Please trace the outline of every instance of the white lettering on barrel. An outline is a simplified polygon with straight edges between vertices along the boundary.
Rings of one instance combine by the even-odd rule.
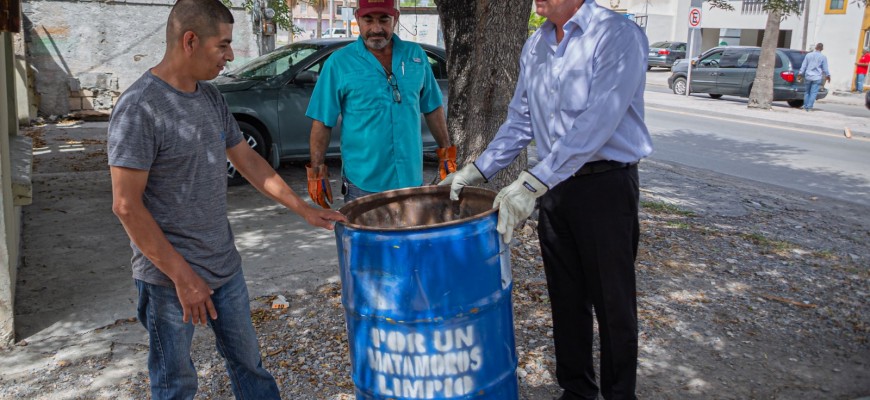
[[[484,366],[483,350],[473,325],[467,325],[462,327],[424,332],[406,332],[377,328],[373,328],[368,332],[371,342],[365,353],[368,368],[375,373],[375,389],[380,395],[401,397],[412,399],[428,399],[466,395],[475,391],[475,374]]]

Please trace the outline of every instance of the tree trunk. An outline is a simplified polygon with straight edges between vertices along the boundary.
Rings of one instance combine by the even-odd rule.
[[[773,98],[773,86],[776,52],[782,14],[781,10],[775,9],[769,11],[764,36],[762,41],[761,52],[755,78],[752,87],[748,104],[748,108],[770,109]]]
[[[457,146],[457,163],[460,168],[478,157],[493,138],[499,127],[506,119],[508,106],[513,95],[519,71],[519,55],[528,34],[528,23],[531,7],[529,0],[436,0],[443,30],[447,57],[449,85],[448,110],[448,127],[452,142]],[[515,162],[494,177],[490,182],[496,187],[502,187],[513,181],[526,166],[526,152],[522,151]]]
[[[325,8],[326,4],[324,4],[324,0],[316,0],[316,4],[312,4],[315,8],[318,15],[318,19],[316,27],[316,38],[322,38],[322,28],[323,12]]]

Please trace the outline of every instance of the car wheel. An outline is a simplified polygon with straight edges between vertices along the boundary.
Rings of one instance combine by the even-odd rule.
[[[799,108],[803,106],[804,102],[803,100],[788,100],[787,102],[789,106],[795,108]]]
[[[712,94],[708,94],[711,98],[715,99],[719,99],[724,95],[720,94],[714,94],[710,93]]]
[[[686,79],[681,77],[675,79],[673,85],[673,92],[678,95],[685,95],[686,93]]]
[[[238,124],[244,139],[252,149],[265,159],[267,150],[265,142],[262,135],[257,128],[248,123],[239,121]],[[228,159],[227,161],[227,177],[229,186],[235,186],[243,184],[247,181],[245,179],[241,174]]]

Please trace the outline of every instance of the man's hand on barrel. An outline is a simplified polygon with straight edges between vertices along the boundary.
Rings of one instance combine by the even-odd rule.
[[[324,163],[313,168],[309,163],[306,167],[308,183],[308,192],[311,199],[317,204],[326,209],[330,209],[329,204],[333,203],[333,199],[327,167]]]
[[[510,243],[512,236],[514,227],[520,222],[529,217],[534,209],[536,199],[542,196],[548,191],[548,187],[533,175],[524,170],[515,181],[500,191],[496,197],[493,204],[493,208],[499,207],[499,212],[497,226],[497,231],[503,236],[503,240],[506,244]]]
[[[450,200],[459,201],[459,194],[464,186],[473,185],[486,182],[486,180],[474,163],[470,163],[458,171],[447,175],[445,179],[441,181],[438,185],[451,185]]]

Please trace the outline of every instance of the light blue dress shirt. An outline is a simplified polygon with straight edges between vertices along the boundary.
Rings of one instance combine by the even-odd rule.
[[[810,81],[818,81],[823,79],[830,75],[828,67],[827,58],[820,51],[816,50],[806,55],[799,70],[799,75],[803,75],[805,80]]]
[[[476,159],[475,164],[487,180],[511,163],[534,137],[540,162],[528,171],[551,188],[570,177],[586,163],[601,160],[636,162],[652,153],[652,142],[644,121],[644,93],[648,46],[646,35],[633,21],[597,5],[592,1],[586,1],[577,12],[564,26],[565,35],[560,43],[556,42],[555,25],[548,21],[525,42],[520,61],[520,73],[514,96],[509,106],[507,119],[485,151]]]
[[[393,38],[392,70],[402,101],[397,102],[383,66],[366,47],[362,37],[332,54],[323,66],[305,115],[330,127],[335,127],[341,114],[341,148],[344,174],[354,185],[367,192],[376,192],[421,185],[423,181],[423,165],[421,123],[421,112],[427,114],[442,106],[442,95],[425,52],[418,44],[403,41],[394,33]]]

